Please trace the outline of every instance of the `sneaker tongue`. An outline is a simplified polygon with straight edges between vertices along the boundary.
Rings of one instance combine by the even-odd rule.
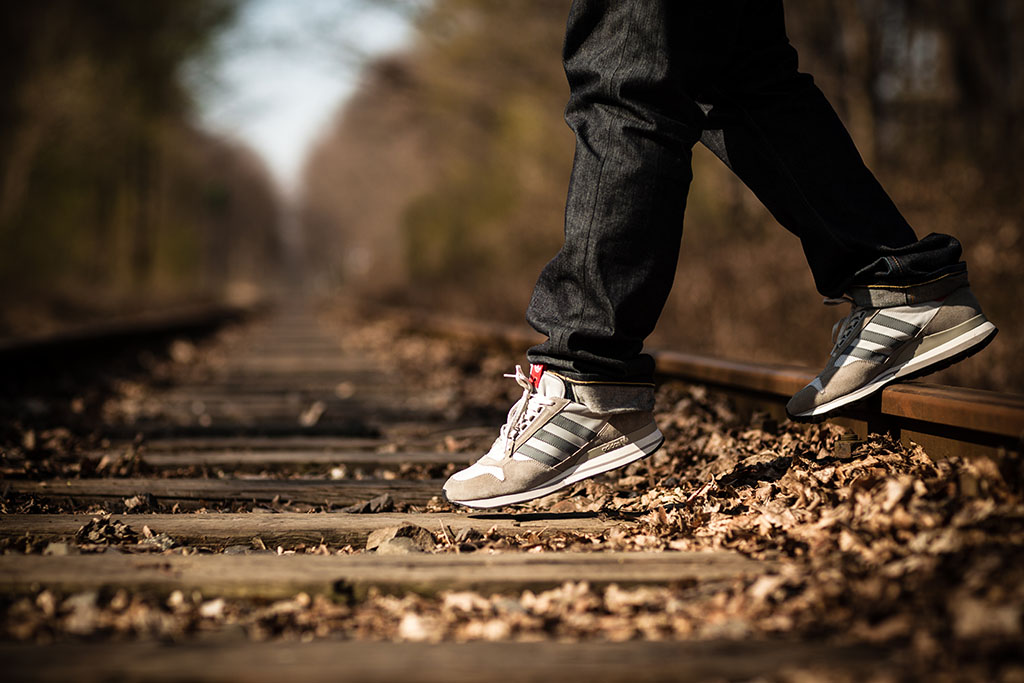
[[[558,376],[544,371],[536,385],[538,393],[548,397],[564,398],[566,389],[565,384]]]

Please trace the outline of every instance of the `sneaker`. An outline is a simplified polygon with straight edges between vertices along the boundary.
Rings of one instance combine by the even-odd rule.
[[[523,396],[510,410],[507,421],[488,453],[471,466],[452,475],[444,486],[443,493],[448,501],[475,508],[491,508],[519,503],[543,496],[595,475],[624,466],[654,452],[664,441],[650,411],[607,414],[596,413],[574,400],[570,383],[553,372],[545,372],[543,365],[532,365],[529,378],[518,365],[515,374],[508,375],[524,388]]]
[[[969,288],[964,286],[942,299],[916,304],[881,308],[871,308],[854,305],[849,315],[837,323],[833,330],[834,345],[825,369],[809,384],[792,397],[786,407],[790,418],[802,421],[815,421],[843,406],[871,395],[893,381],[924,375],[946,367],[979,351],[993,339],[998,330],[984,315]],[[850,299],[825,299],[828,304],[842,304]]]

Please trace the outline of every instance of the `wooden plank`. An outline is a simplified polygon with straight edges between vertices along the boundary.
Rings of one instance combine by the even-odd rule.
[[[144,452],[139,458],[145,465],[156,468],[168,468],[196,466],[242,468],[246,469],[284,467],[296,467],[306,465],[332,466],[339,465],[366,467],[384,466],[395,467],[403,464],[430,465],[465,464],[480,455],[465,453],[411,452],[382,453],[369,451],[266,451],[245,452],[238,451],[186,451],[182,452]],[[103,456],[100,452],[91,454],[93,458]]]
[[[199,547],[221,547],[240,544],[248,546],[254,537],[259,537],[268,547],[318,544],[322,541],[332,545],[351,545],[363,548],[369,534],[379,529],[410,524],[420,526],[438,534],[443,523],[454,535],[467,528],[485,533],[492,528],[504,533],[545,533],[566,531],[597,533],[622,525],[621,521],[574,514],[535,514],[512,515],[435,513],[417,514],[395,513],[359,514],[333,513],[304,514],[300,513],[255,514],[210,513],[206,514],[125,514],[113,516],[140,534],[146,525],[155,533],[166,533],[180,542]],[[29,534],[38,539],[63,540],[72,538],[79,528],[97,516],[88,514],[60,515],[9,515],[0,516],[0,537],[14,538]]]
[[[257,435],[242,435],[233,437],[192,437],[147,439],[144,444],[145,452],[192,450],[228,450],[251,451],[278,450],[308,450],[341,451],[360,448],[375,449],[386,445],[387,441],[378,437],[316,436],[297,435],[275,438],[270,438]],[[115,443],[111,448],[125,448],[131,446],[130,442]]]
[[[321,363],[325,364],[331,363],[345,371],[364,369],[366,365],[365,361],[360,364],[360,358],[356,357],[337,346],[282,344],[274,346],[252,347],[232,350],[231,356],[225,359],[225,363],[215,366],[218,371],[223,368],[249,364],[257,364],[265,360],[273,362],[283,361],[292,362],[299,362],[307,358],[317,364]]]
[[[273,420],[285,422],[297,421],[300,415],[316,401],[324,407],[319,420],[350,420],[357,415],[387,416],[388,414],[405,415],[414,410],[430,410],[449,405],[450,395],[446,392],[423,393],[412,396],[398,396],[392,391],[372,397],[363,395],[342,399],[329,395],[290,398],[286,395],[257,397],[242,393],[217,398],[189,397],[169,397],[159,394],[147,398],[143,404],[146,411],[173,418],[197,418],[199,413],[209,415],[216,419],[242,419]],[[145,414],[136,420],[140,423],[160,418]]]
[[[279,384],[285,387],[299,387],[318,382],[323,383],[325,379],[335,382],[347,379],[347,372],[330,373],[330,377],[325,377],[325,373],[313,369],[303,368],[298,368],[290,370],[261,370],[254,367],[243,372],[237,371],[222,373],[203,379],[213,384],[221,384],[241,386],[251,383],[255,384],[270,383]]]
[[[294,429],[300,427],[300,418],[317,401],[324,409],[318,411],[317,424],[328,421],[345,423],[353,421],[358,416],[374,416],[374,409],[364,404],[344,403],[337,400],[308,399],[302,402],[293,403],[282,400],[262,402],[250,402],[243,399],[222,402],[206,401],[197,399],[190,401],[164,401],[157,396],[147,400],[143,407],[146,413],[122,422],[111,422],[113,428],[129,428],[138,427],[146,429],[160,428],[169,424],[172,428],[179,424],[192,424],[202,416],[207,420],[212,420],[210,427],[216,428],[226,423],[251,423],[262,425],[266,423],[286,425]]]
[[[199,393],[207,391],[261,393],[316,392],[333,392],[340,381],[359,382],[359,377],[346,373],[344,378],[316,376],[299,381],[291,375],[284,375],[266,378],[243,377],[229,380],[221,377],[205,380],[198,385],[187,380],[175,385],[175,389],[179,388],[183,391],[195,391]]]
[[[269,503],[276,497],[282,502],[339,506],[350,505],[388,493],[399,503],[423,504],[441,491],[443,480],[424,480],[418,481],[369,479],[363,480],[287,479],[213,479],[195,478],[183,479],[107,478],[102,479],[52,480],[39,482],[19,480],[10,480],[2,485],[11,493],[28,495],[47,500],[74,498],[77,502],[111,502],[142,494],[151,494],[164,504],[176,503],[193,506],[210,501],[228,501]]]
[[[183,392],[173,391],[163,391],[144,398],[144,405],[158,405],[177,408],[183,406],[189,408],[197,404],[205,406],[242,406],[253,409],[265,409],[270,406],[293,408],[302,408],[317,399],[325,403],[326,407],[340,407],[367,402],[365,396],[355,396],[347,398],[338,398],[332,392],[309,392],[298,389],[274,394],[264,393],[251,393],[244,391],[233,391],[212,393],[212,386],[211,391],[206,393],[187,391]],[[381,392],[380,397],[395,396],[393,392]]]
[[[258,385],[250,387],[244,385],[225,388],[213,383],[198,387],[176,387],[145,397],[145,401],[154,401],[190,404],[197,401],[204,403],[242,403],[247,405],[276,404],[296,404],[317,399],[335,402],[352,401],[365,401],[369,398],[380,399],[408,393],[403,386],[397,383],[393,386],[379,385],[364,391],[364,387],[349,379],[343,379],[319,387],[295,386],[285,389],[278,387],[268,388]],[[340,398],[335,394],[339,384],[352,395]]]
[[[724,581],[761,574],[777,568],[776,564],[752,560],[730,551],[703,552],[497,553],[383,555],[272,555],[143,555],[101,554],[74,556],[0,555],[0,591],[7,593],[30,593],[45,588],[66,592],[121,588],[165,594],[175,590],[198,591],[208,596],[277,598],[301,592],[362,597],[372,588],[390,592],[415,592],[429,595],[446,590],[476,590],[494,592],[549,589],[568,581],[586,581],[599,587],[613,583],[626,586]]]
[[[476,683],[493,680],[527,683],[554,680],[635,683],[660,682],[693,683],[714,680],[867,680],[877,674],[891,677],[898,668],[891,654],[879,647],[860,645],[834,645],[822,643],[747,639],[738,641],[628,642],[485,642],[433,644],[324,640],[307,643],[292,642],[196,641],[185,643],[131,642],[102,643],[0,644],[0,655],[7,676],[16,681],[78,681],[85,683],[112,681],[166,683],[182,681],[260,683],[277,683],[281,681],[394,683]],[[826,672],[841,672],[844,676],[829,676]]]
[[[166,419],[159,420],[155,418],[145,422],[141,421],[131,425],[112,425],[104,427],[103,432],[106,437],[112,440],[130,441],[140,435],[145,439],[192,438],[204,439],[213,438],[234,438],[244,436],[255,436],[281,438],[292,438],[304,436],[326,436],[375,437],[378,431],[365,421],[349,416],[336,419],[332,416],[325,416],[312,426],[304,427],[300,425],[296,415],[294,419],[284,419],[280,421],[254,420],[248,423],[243,421],[216,423],[206,426],[195,424],[176,425],[168,423]]]
[[[289,373],[297,371],[305,373],[329,373],[342,374],[357,367],[351,360],[347,361],[342,355],[341,350],[329,357],[277,356],[257,356],[250,358],[245,355],[233,359],[228,363],[217,368],[217,376],[222,375],[232,376],[237,375],[246,375],[250,373],[266,374],[275,373]]]

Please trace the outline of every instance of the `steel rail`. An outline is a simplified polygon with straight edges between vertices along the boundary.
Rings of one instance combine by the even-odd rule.
[[[887,433],[901,440],[921,444],[932,456],[941,457],[956,454],[985,454],[1024,453],[1024,395],[995,392],[912,381],[888,386],[882,392],[848,407],[831,420],[852,430],[860,439],[871,433]],[[254,313],[259,307],[200,306],[94,325],[47,337],[18,340],[0,340],[0,361],[9,376],[28,369],[33,361],[103,352],[120,345],[145,342],[163,336],[205,330]],[[785,417],[784,406],[789,397],[814,378],[814,370],[803,366],[746,362],[669,350],[652,350],[658,376],[663,379],[675,379],[702,385],[731,395],[743,412],[763,411],[779,421]],[[542,338],[527,328],[403,310],[403,314],[412,319],[417,328],[440,335],[467,338],[489,344],[500,344],[521,352]]]
[[[0,358],[7,359],[44,355],[71,350],[79,350],[104,346],[111,343],[132,343],[169,334],[195,332],[213,328],[225,322],[239,319],[260,308],[214,304],[177,307],[118,317],[93,323],[72,326],[51,334],[24,337],[0,338]]]
[[[851,429],[860,439],[871,433],[887,433],[907,443],[918,443],[934,458],[955,455],[986,455],[999,457],[1008,453],[1024,453],[1024,395],[948,386],[915,381],[890,385],[878,394],[851,405],[831,421]],[[745,411],[762,410],[779,420],[785,417],[784,407],[789,398],[813,379],[815,371],[803,366],[746,362],[668,350],[653,350],[657,375],[663,379],[675,379],[707,386],[731,395]],[[435,333],[479,340],[524,349],[542,339],[536,333],[521,327],[421,314],[413,314],[423,327]]]

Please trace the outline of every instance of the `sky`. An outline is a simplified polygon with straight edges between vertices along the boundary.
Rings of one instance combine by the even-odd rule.
[[[215,58],[204,63],[203,72],[192,75],[199,85],[199,117],[204,127],[241,141],[261,155],[286,196],[295,196],[304,159],[311,145],[356,85],[360,65],[368,58],[400,48],[410,37],[408,18],[393,5],[376,0],[251,0],[243,6],[235,24],[225,32],[215,47]]]

